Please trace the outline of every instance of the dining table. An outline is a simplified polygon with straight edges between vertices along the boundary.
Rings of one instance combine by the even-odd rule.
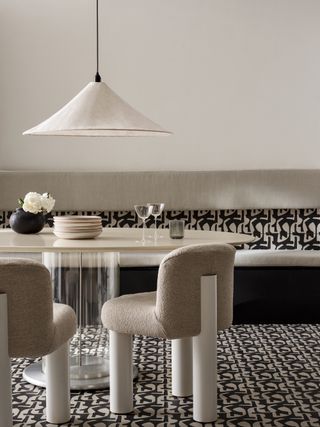
[[[68,263],[78,271],[77,282],[77,303],[75,308],[77,312],[79,329],[78,350],[78,356],[72,358],[70,374],[72,390],[99,389],[107,387],[109,383],[109,367],[107,357],[88,356],[82,355],[82,349],[84,318],[85,308],[91,303],[87,301],[86,282],[82,279],[85,272],[89,267],[94,270],[104,267],[103,271],[108,278],[108,285],[113,291],[105,293],[104,274],[93,276],[102,281],[98,288],[100,293],[101,291],[99,309],[107,297],[113,297],[118,295],[120,286],[119,281],[120,255],[124,253],[136,254],[137,260],[145,254],[158,253],[166,254],[175,249],[190,245],[201,244],[229,244],[237,247],[252,242],[254,239],[252,235],[240,233],[205,230],[185,230],[184,237],[180,239],[174,239],[170,238],[168,229],[158,229],[157,233],[152,229],[147,229],[150,234],[144,242],[142,242],[142,228],[104,228],[101,234],[93,239],[62,239],[55,236],[53,229],[47,227],[37,234],[18,234],[10,229],[0,229],[0,255],[5,256],[12,254],[26,256],[37,253],[42,255],[42,261],[49,269],[52,274],[57,271],[61,273]],[[23,376],[28,382],[40,386],[45,386],[45,362],[39,362],[30,364],[25,370]],[[67,281],[61,281],[59,290],[60,294],[64,290],[60,288],[67,286]],[[135,376],[138,371],[135,367]]]

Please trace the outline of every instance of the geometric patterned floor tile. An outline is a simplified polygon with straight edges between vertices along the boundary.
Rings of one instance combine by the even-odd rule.
[[[206,425],[236,427],[320,427],[320,325],[237,325],[219,334],[218,351],[218,419],[216,423]],[[91,392],[73,392],[71,401],[72,419],[66,426],[102,427],[107,426],[142,426],[146,427],[159,426],[202,426],[192,420],[192,398],[175,398],[170,394],[171,382],[170,341],[135,336],[134,345],[134,363],[138,366],[139,376],[134,386],[135,400],[134,413],[122,417],[109,413],[109,394],[107,389]],[[31,359],[12,359],[13,377],[13,414],[15,427],[38,426],[54,426],[46,423],[44,414],[45,400],[45,390],[29,384],[22,379],[23,369],[31,363]],[[90,330],[86,332],[88,353],[93,354],[102,354],[105,347],[106,336],[102,330]]]

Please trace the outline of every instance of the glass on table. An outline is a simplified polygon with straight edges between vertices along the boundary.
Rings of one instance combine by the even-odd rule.
[[[171,220],[169,223],[169,230],[170,238],[173,239],[180,239],[184,238],[184,232],[185,224],[184,220],[180,219],[174,219],[176,220]]]
[[[158,237],[157,228],[157,223],[158,217],[162,214],[165,204],[163,203],[148,203],[148,207],[149,205],[151,208],[151,214],[155,219],[155,225],[154,240],[156,241]]]
[[[145,222],[147,218],[151,215],[151,205],[150,207],[147,203],[146,205],[135,205],[134,208],[136,213],[140,219],[142,219],[143,224],[142,237],[141,241],[140,241],[143,245],[146,241],[145,236]]]

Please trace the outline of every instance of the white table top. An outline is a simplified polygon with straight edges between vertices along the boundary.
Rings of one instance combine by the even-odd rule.
[[[253,241],[253,236],[244,234],[225,232],[206,231],[194,230],[185,230],[185,239],[170,239],[167,229],[158,230],[160,237],[155,244],[151,239],[144,244],[138,241],[142,238],[142,229],[130,228],[105,228],[100,236],[94,239],[82,240],[66,240],[57,238],[49,228],[46,228],[39,233],[27,235],[18,234],[9,229],[4,229],[0,230],[0,252],[129,252],[158,252],[165,251],[167,252],[176,248],[193,244],[216,243],[226,243],[234,245],[239,245]],[[153,234],[154,229],[146,229],[146,235]]]

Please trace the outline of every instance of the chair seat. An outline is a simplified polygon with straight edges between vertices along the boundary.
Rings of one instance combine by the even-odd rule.
[[[102,321],[105,327],[116,332],[132,335],[134,334],[164,338],[168,338],[165,334],[155,315],[156,297],[156,292],[148,292],[129,295],[124,295],[115,299],[111,299],[104,304],[101,315]]]

